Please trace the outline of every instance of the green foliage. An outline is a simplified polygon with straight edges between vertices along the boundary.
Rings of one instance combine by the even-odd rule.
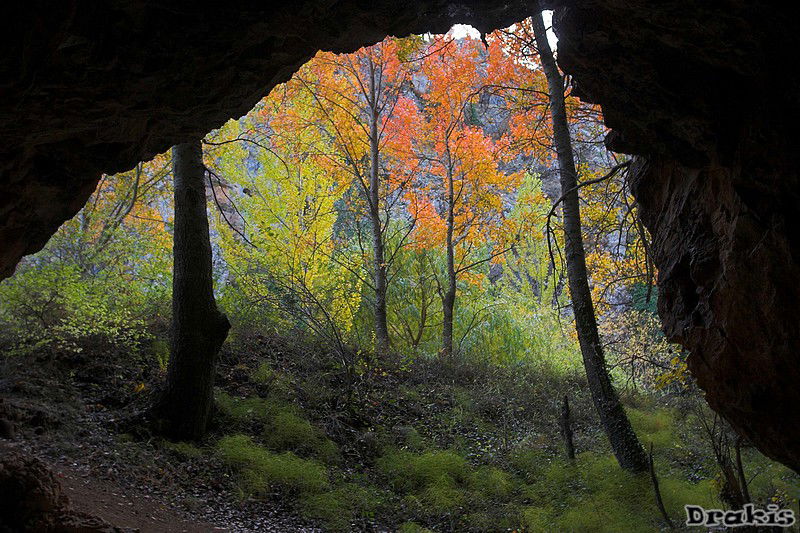
[[[253,420],[263,422],[269,419],[279,408],[272,401],[257,397],[240,398],[231,396],[221,390],[217,390],[215,394],[215,400],[221,414],[225,417],[240,425],[245,424],[250,424]]]
[[[373,487],[366,487],[353,483],[345,483],[327,492],[305,495],[300,503],[303,514],[308,517],[321,520],[327,528],[333,531],[350,531],[352,522],[357,519],[369,519],[374,517],[377,510],[383,503],[383,495]]]
[[[275,374],[268,362],[262,362],[257,368],[251,375],[251,378],[254,382],[265,385],[270,383],[274,380]]]
[[[398,451],[389,453],[378,460],[378,468],[386,475],[393,486],[402,490],[414,491],[425,488],[443,478],[448,478],[452,481],[462,483],[467,481],[469,476],[469,468],[465,458],[451,451],[433,451],[417,454],[406,451]]]
[[[425,512],[432,515],[441,515],[455,512],[464,503],[466,496],[466,486],[470,478],[470,469],[465,459],[452,451],[433,451],[420,454],[416,454],[406,451],[400,451],[387,454],[379,459],[377,465],[379,469],[387,478],[391,486],[402,493],[406,494],[406,500],[411,504],[419,507]]]
[[[160,370],[164,373],[167,369],[170,355],[170,346],[167,340],[155,338],[152,342],[152,348],[153,354],[158,364]]]
[[[116,347],[136,350],[140,343],[149,337],[144,321],[137,313],[137,307],[124,298],[126,291],[116,282],[105,277],[85,278],[75,265],[53,263],[38,265],[23,265],[15,276],[0,284],[0,321],[5,327],[2,335],[20,349],[48,346],[67,351],[80,352],[86,345],[101,348]]]
[[[414,522],[409,521],[402,524],[398,530],[398,533],[434,533],[433,530],[424,527]]]
[[[333,461],[339,453],[336,445],[306,419],[300,417],[294,408],[283,407],[275,410],[273,415],[269,419],[264,429],[264,440],[268,447],[280,451],[292,451],[301,455],[312,455],[325,462]]]
[[[513,483],[510,475],[497,467],[489,466],[482,466],[475,471],[470,477],[469,484],[471,489],[479,493],[487,499],[498,500],[508,499],[513,489]]]
[[[675,445],[675,438],[676,430],[674,425],[675,417],[675,413],[671,410],[667,408],[654,409],[649,411],[633,408],[627,408],[626,411],[633,427],[642,443],[647,447],[652,443],[655,449],[662,451]]]
[[[163,447],[173,452],[179,456],[186,459],[198,459],[204,455],[203,450],[192,444],[187,442],[173,442],[165,440],[161,443]]]
[[[216,446],[217,452],[224,463],[234,468],[238,474],[240,490],[244,496],[262,496],[273,490],[278,489],[290,494],[317,493],[327,489],[329,485],[327,469],[317,461],[302,459],[290,452],[279,454],[274,453],[265,448],[254,443],[251,437],[244,435],[232,435],[220,439]]]

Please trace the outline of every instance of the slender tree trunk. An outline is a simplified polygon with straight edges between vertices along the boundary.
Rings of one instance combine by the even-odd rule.
[[[568,281],[578,337],[588,381],[594,404],[618,462],[623,469],[640,472],[648,470],[647,457],[629,421],[608,374],[603,351],[598,332],[588,280],[582,237],[576,167],[574,161],[565,105],[563,79],[556,64],[548,42],[542,16],[538,13],[532,17],[535,37],[543,68],[548,83],[555,144],[557,152],[563,201],[562,206]]]
[[[575,451],[573,439],[573,433],[571,425],[570,410],[568,396],[564,395],[562,402],[562,406],[560,420],[560,427],[565,446],[565,451],[567,458],[571,461],[575,459]]]
[[[380,356],[387,356],[389,349],[389,335],[387,317],[387,266],[385,260],[385,246],[380,215],[380,200],[379,147],[378,125],[379,117],[374,67],[370,67],[370,95],[371,99],[370,110],[370,155],[371,159],[369,200],[370,216],[373,236],[375,301],[374,314],[376,339],[375,344],[376,353]]]
[[[456,278],[454,252],[454,205],[455,197],[452,165],[448,156],[447,185],[446,244],[446,255],[447,285],[442,294],[443,314],[443,323],[441,356],[450,357],[453,353],[453,336],[454,314],[456,295]]]
[[[196,142],[173,146],[174,202],[175,213],[174,228],[174,240],[172,344],[166,383],[161,396],[154,407],[154,412],[160,431],[172,437],[184,439],[198,439],[204,435],[211,415],[213,403],[213,386],[217,354],[227,335],[230,325],[225,315],[217,309],[213,292],[211,248],[206,203],[206,194],[201,143]]]

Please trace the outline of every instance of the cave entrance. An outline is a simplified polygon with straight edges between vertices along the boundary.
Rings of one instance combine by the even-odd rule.
[[[612,488],[593,484],[610,471],[616,485],[637,486],[616,468],[599,436],[581,425],[597,426],[572,325],[574,314],[567,291],[560,202],[563,198],[552,140],[549,93],[530,28],[521,23],[485,36],[470,26],[456,26],[448,34],[390,38],[348,54],[319,53],[244,115],[203,137],[217,297],[236,326],[234,340],[223,350],[217,398],[221,423],[203,446],[160,444],[161,449],[204,464],[220,458],[235,480],[222,488],[261,498],[275,485],[282,494],[301,494],[290,504],[306,516],[336,528],[373,515],[377,479],[392,485],[392,495],[421,502],[415,519],[479,527],[512,516],[509,525],[573,524],[574,516],[514,500],[518,485],[534,491],[553,487],[524,480],[544,462],[557,460],[546,476],[587,484],[587,496],[560,502],[589,516]],[[162,378],[167,364],[172,218],[169,152],[124,172],[103,177],[84,208],[59,230],[43,251],[22,261],[16,276],[3,284],[4,349],[22,356],[10,368],[32,356],[54,361],[71,386],[107,417],[142,397]],[[583,234],[594,303],[614,382],[622,391],[634,429],[644,441],[663,447],[665,464],[681,465],[680,448],[701,437],[710,443],[706,459],[717,461],[727,488],[718,495],[732,506],[751,499],[743,469],[771,468],[770,484],[754,498],[788,498],[797,478],[766,460],[705,407],[687,371],[685,351],[666,342],[655,314],[654,267],[626,176],[632,163],[605,150],[602,139],[607,133],[598,108],[570,96],[566,104],[581,186]],[[708,487],[687,476],[668,479],[666,519],[632,501],[630,492],[611,496],[624,510],[608,524],[661,524]],[[348,478],[341,458],[377,465],[364,479]],[[559,462],[563,438],[578,449],[579,474]],[[456,513],[466,502],[476,505],[474,514]],[[410,468],[417,478],[407,486],[402,470]],[[676,428],[691,425],[688,439]],[[88,361],[102,353],[105,365]]]

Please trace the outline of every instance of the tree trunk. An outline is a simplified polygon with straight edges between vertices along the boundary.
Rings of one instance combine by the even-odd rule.
[[[564,395],[562,402],[562,406],[560,420],[560,427],[565,447],[565,452],[568,460],[573,461],[575,458],[575,450],[573,440],[573,432],[571,426],[570,412],[568,396]]]
[[[230,325],[225,315],[217,309],[213,291],[211,248],[206,203],[206,194],[201,143],[197,141],[173,146],[174,202],[174,237],[172,344],[165,387],[153,410],[161,432],[175,438],[186,439],[199,439],[205,434],[213,407],[213,386],[217,354],[227,335]]]
[[[450,357],[453,353],[453,337],[454,311],[456,296],[456,275],[454,263],[454,205],[455,197],[452,164],[448,155],[447,188],[446,242],[446,252],[447,286],[442,293],[443,316],[442,345],[441,352],[442,357]]]
[[[574,161],[565,105],[563,79],[556,64],[547,37],[542,17],[540,12],[532,17],[536,42],[544,72],[548,83],[555,144],[557,152],[563,201],[562,205],[568,282],[572,301],[577,333],[588,381],[594,404],[618,462],[623,469],[636,472],[646,471],[648,467],[647,457],[629,421],[608,374],[603,351],[598,332],[588,280],[582,237],[576,167]]]
[[[370,155],[371,159],[369,201],[370,214],[373,238],[373,251],[375,298],[374,316],[375,324],[375,349],[378,356],[387,356],[389,349],[389,337],[387,317],[387,266],[385,260],[385,246],[380,215],[380,200],[379,147],[378,122],[379,118],[377,95],[377,89],[375,85],[375,77],[374,66],[370,63],[370,95],[371,99],[370,110]]]

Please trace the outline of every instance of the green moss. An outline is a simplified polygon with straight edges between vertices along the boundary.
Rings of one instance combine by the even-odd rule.
[[[510,496],[513,489],[513,484],[509,474],[495,467],[489,466],[482,466],[470,476],[470,488],[478,493],[486,499],[501,500],[506,499]]]
[[[315,461],[302,459],[290,452],[276,454],[254,443],[250,437],[245,435],[232,435],[221,439],[217,444],[217,452],[224,462],[235,469],[239,475],[241,489],[244,495],[262,495],[276,488],[288,493],[318,493],[328,487],[327,469]]]
[[[201,449],[190,443],[186,442],[173,442],[164,440],[162,446],[178,455],[188,459],[196,459],[202,457],[203,453]]]
[[[553,529],[556,517],[552,507],[548,506],[540,507],[530,506],[522,509],[521,514],[521,520],[526,532],[535,533],[546,533],[554,530]]]
[[[423,489],[426,485],[436,482],[443,476],[450,477],[453,481],[464,482],[469,478],[469,472],[467,462],[463,457],[451,451],[434,451],[421,454],[416,454],[406,451],[400,451],[388,454],[378,460],[378,467],[389,479],[392,485],[402,490],[414,490]]]
[[[339,486],[334,490],[318,494],[305,495],[302,499],[301,506],[304,516],[322,521],[329,530],[336,531],[350,531],[353,520],[360,519],[366,519],[374,517],[376,511],[383,501],[382,497],[376,489],[363,487],[353,483],[348,483]]]
[[[329,462],[334,460],[338,454],[338,449],[334,443],[325,437],[323,433],[308,421],[297,414],[296,410],[289,407],[285,407],[276,410],[271,418],[265,426],[264,431],[265,442],[270,448],[281,451],[291,451],[303,455],[312,455],[324,461]]]
[[[275,377],[275,373],[267,362],[262,362],[257,369],[253,371],[250,377],[253,382],[265,385],[269,384],[273,381]]]
[[[409,521],[402,524],[398,530],[398,533],[434,533],[433,531],[418,524],[414,522]]]
[[[657,531],[665,525],[657,509],[652,484],[647,474],[634,475],[622,470],[611,455],[586,452],[577,457],[574,464],[558,460],[554,461],[539,480],[525,487],[523,494],[533,502],[548,502],[546,507],[536,506],[523,509],[521,516],[523,524],[532,531],[564,530],[569,531],[603,532],[630,531]],[[718,506],[711,497],[710,482],[696,484],[664,477],[659,482],[665,505],[673,520],[679,521],[683,514],[683,504],[694,503],[710,507]]]
[[[539,480],[550,467],[554,460],[553,456],[540,448],[531,447],[527,445],[514,451],[509,458],[510,465],[517,475],[523,478],[526,482],[531,483]]]
[[[667,511],[673,518],[685,516],[684,505],[689,504],[701,505],[706,508],[721,508],[722,504],[719,500],[718,495],[718,491],[714,488],[712,480],[704,480],[696,484],[684,480],[671,478],[659,479],[659,488]]]
[[[247,424],[254,420],[261,421],[266,421],[275,412],[276,408],[274,403],[259,397],[237,398],[229,395],[221,390],[217,390],[215,396],[216,403],[222,415],[238,424]]]
[[[420,495],[420,500],[426,512],[438,515],[455,512],[464,504],[466,491],[459,486],[455,480],[448,475],[443,475],[426,484]]]
[[[463,506],[467,498],[467,486],[471,473],[470,469],[465,459],[452,451],[434,451],[421,454],[416,454],[406,451],[398,451],[386,455],[377,461],[378,468],[389,480],[392,487],[406,495],[405,499],[407,504],[427,515],[442,515],[454,513]]]
[[[664,450],[673,447],[676,443],[675,418],[675,413],[670,409],[664,408],[649,410],[645,410],[633,408],[627,408],[626,411],[631,422],[641,442],[646,446],[652,443],[656,449]]]

